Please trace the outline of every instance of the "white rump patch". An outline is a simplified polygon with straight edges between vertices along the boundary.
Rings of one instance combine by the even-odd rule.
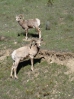
[[[15,60],[15,57],[16,51],[15,49],[11,55],[12,59]]]
[[[36,19],[38,24],[39,27],[40,25],[40,21],[37,17]]]

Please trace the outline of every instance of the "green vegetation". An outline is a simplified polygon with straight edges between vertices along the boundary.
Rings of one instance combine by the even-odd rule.
[[[74,0],[53,0],[53,5],[48,6],[47,4],[48,0],[0,0],[0,37],[3,36],[6,38],[4,40],[0,40],[0,50],[5,50],[9,49],[13,50],[29,42],[23,41],[24,37],[25,38],[23,34],[25,32],[24,31],[15,20],[16,15],[20,14],[24,14],[25,18],[25,19],[34,18],[38,17],[41,21],[41,25],[42,37],[44,41],[42,44],[41,48],[44,49],[54,50],[59,51],[63,51],[74,52]],[[21,66],[19,69],[18,74],[19,79],[18,80],[10,78],[10,70],[12,65],[12,61],[10,56],[9,56],[4,60],[0,61],[0,99],[74,99],[74,73],[68,74],[68,68],[65,66],[58,65],[54,63],[49,65],[46,61],[42,61],[39,63],[37,63],[41,60],[38,60],[35,59],[34,69],[35,68],[33,72],[31,71],[30,70],[30,61],[25,61],[22,63],[20,63],[20,67]],[[30,29],[32,30],[29,30],[29,37],[31,38],[34,33],[36,34],[34,29]],[[46,22],[49,21],[50,23],[50,30],[46,30]],[[17,35],[20,34],[20,36]],[[17,44],[14,43],[17,42]]]

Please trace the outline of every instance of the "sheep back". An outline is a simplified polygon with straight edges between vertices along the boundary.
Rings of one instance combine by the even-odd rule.
[[[11,55],[12,59],[15,60],[18,58],[20,58],[20,60],[28,56],[29,54],[29,50],[27,49],[30,49],[26,46],[24,47],[22,47],[15,50],[13,52]]]

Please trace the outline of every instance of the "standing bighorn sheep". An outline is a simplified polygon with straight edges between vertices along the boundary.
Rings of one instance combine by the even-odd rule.
[[[16,15],[16,20],[23,29],[25,29],[26,35],[26,39],[28,39],[28,35],[27,37],[28,33],[28,29],[33,28],[34,28],[38,31],[39,37],[40,40],[41,38],[41,31],[39,27],[40,25],[40,20],[38,18],[25,20],[24,19],[23,15],[18,15],[17,17]]]
[[[11,69],[11,73],[10,76],[13,77],[13,73],[14,73],[14,77],[17,78],[18,78],[16,74],[16,72],[18,65],[20,62],[21,60],[22,62],[25,58],[29,57],[31,60],[31,69],[33,72],[33,60],[34,58],[37,54],[39,50],[40,42],[41,41],[37,41],[33,40],[32,39],[31,44],[25,46],[17,49],[13,51],[13,54],[12,52],[11,56],[13,60],[14,61]]]

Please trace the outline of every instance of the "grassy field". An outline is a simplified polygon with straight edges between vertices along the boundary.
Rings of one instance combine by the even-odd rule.
[[[74,0],[53,0],[53,5],[47,5],[48,0],[16,0],[18,1],[12,0],[0,0],[0,58],[4,53],[7,54],[4,51],[12,52],[15,49],[21,46],[23,46],[29,42],[22,40],[26,37],[23,35],[24,31],[18,24],[15,19],[16,15],[20,14],[24,14],[25,18],[25,19],[34,18],[38,17],[41,21],[41,27],[43,42],[41,45],[41,49],[43,49],[59,51],[64,52],[62,51],[69,52],[73,52],[74,54]],[[37,59],[35,59],[34,63],[34,69],[33,73],[30,69],[30,61],[28,60],[21,63],[20,64],[18,71],[18,80],[10,78],[10,71],[12,64],[12,60],[9,53],[9,55],[5,58],[0,60],[0,99],[74,99],[74,73],[72,72],[68,73],[69,69],[66,66],[58,65],[54,63],[49,65],[45,60]],[[29,38],[34,38],[33,35],[36,31],[34,29],[30,29],[32,30],[29,30]],[[50,30],[45,30],[47,21],[50,23]],[[2,40],[1,37],[4,37]],[[20,34],[20,36],[17,35]]]

